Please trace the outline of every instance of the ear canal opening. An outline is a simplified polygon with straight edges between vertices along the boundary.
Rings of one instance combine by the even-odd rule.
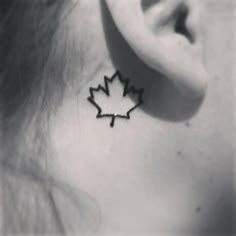
[[[191,44],[194,43],[194,37],[188,29],[186,25],[186,21],[189,13],[187,8],[185,7],[183,7],[183,8],[179,10],[176,22],[175,23],[174,29],[176,33],[180,34],[186,37]]]

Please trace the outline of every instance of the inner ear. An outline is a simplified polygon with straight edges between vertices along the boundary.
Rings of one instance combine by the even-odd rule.
[[[157,3],[158,3],[162,0],[142,0],[141,3],[142,9],[145,11],[149,9],[151,7]]]
[[[194,36],[191,30],[188,28],[187,23],[190,14],[189,9],[186,4],[182,3],[175,3],[174,0],[170,3],[164,2],[161,1],[163,0],[141,0],[141,4],[142,10],[148,14],[149,23],[154,27],[152,28],[159,27],[164,27],[171,28],[171,31],[181,35],[184,36],[192,45],[194,42]],[[156,19],[158,19],[158,23],[157,25]],[[164,8],[161,10],[159,9]]]
[[[174,27],[174,31],[177,33],[182,35],[186,37],[190,43],[194,43],[194,38],[193,36],[188,29],[186,25],[186,23],[189,13],[188,9],[186,7],[182,7],[177,13],[176,20]]]

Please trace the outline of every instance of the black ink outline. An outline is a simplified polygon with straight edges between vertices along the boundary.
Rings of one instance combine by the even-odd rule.
[[[106,76],[104,76],[104,81],[105,87],[104,87],[99,84],[97,88],[93,88],[91,87],[89,88],[90,96],[88,97],[88,101],[96,107],[98,111],[96,118],[111,117],[110,127],[114,127],[116,117],[117,118],[130,119],[130,113],[133,111],[143,103],[143,99],[142,98],[144,91],[144,89],[135,89],[133,85],[129,88],[130,79],[124,79],[119,71],[117,70],[114,75],[110,78]],[[138,94],[138,103],[133,107],[127,111],[126,115],[114,114],[102,114],[102,110],[100,106],[95,102],[94,97],[94,92],[99,92],[100,90],[104,92],[109,98],[110,94],[108,83],[112,83],[116,77],[117,78],[118,78],[121,83],[124,84],[124,89],[123,96],[125,97],[128,93]]]

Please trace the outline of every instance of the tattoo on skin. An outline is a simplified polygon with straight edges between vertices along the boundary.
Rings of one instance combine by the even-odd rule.
[[[126,119],[130,119],[130,114],[138,107],[143,103],[143,97],[144,89],[136,89],[134,86],[130,85],[130,80],[127,78],[123,78],[120,72],[116,71],[114,75],[110,78],[104,75],[104,86],[99,84],[96,88],[90,87],[89,91],[90,95],[87,100],[93,105],[94,105],[98,112],[96,116],[98,118],[104,118],[106,117],[111,118],[110,127],[114,127],[117,118]],[[119,101],[120,106],[116,107],[112,106],[118,101]],[[113,87],[116,87],[116,92],[112,92],[114,91]],[[132,100],[128,97],[132,95]]]

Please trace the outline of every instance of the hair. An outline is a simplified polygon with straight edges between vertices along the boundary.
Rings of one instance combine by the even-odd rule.
[[[67,188],[59,184],[48,174],[47,169],[50,158],[47,146],[48,141],[47,135],[49,118],[57,109],[63,98],[68,82],[66,74],[68,62],[68,51],[66,36],[66,27],[62,27],[64,21],[75,5],[72,1],[64,0],[1,0],[0,5],[0,51],[1,55],[0,74],[0,111],[1,133],[0,139],[1,147],[1,173],[0,171],[2,193],[0,197],[2,204],[2,231],[4,235],[16,233],[42,234],[51,233],[62,234],[66,231],[51,191],[53,187],[63,191]]]

